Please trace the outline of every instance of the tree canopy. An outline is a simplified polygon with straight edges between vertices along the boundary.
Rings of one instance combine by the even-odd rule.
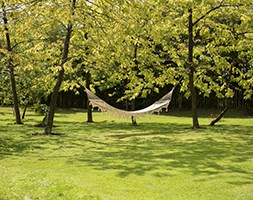
[[[252,55],[253,28],[252,3],[248,0],[241,1],[237,0],[200,0],[196,1],[132,0],[128,1],[116,0],[73,0],[69,1],[57,0],[40,1],[36,0],[18,0],[12,1],[2,0],[0,12],[1,23],[0,54],[0,71],[1,81],[0,100],[2,104],[12,102],[16,105],[27,102],[34,103],[51,94],[57,99],[57,93],[62,90],[66,91],[73,90],[77,93],[85,80],[85,74],[89,73],[92,79],[91,84],[92,90],[96,87],[103,89],[114,88],[112,93],[117,92],[117,87],[121,86],[124,92],[120,99],[133,100],[139,97],[145,97],[152,92],[157,92],[167,84],[176,85],[180,79],[180,90],[187,98],[191,96],[193,115],[193,126],[198,127],[196,100],[199,95],[207,96],[214,94],[221,99],[230,99],[237,90],[242,90],[245,99],[250,99],[252,95],[253,77],[253,60]],[[50,117],[53,125],[53,109]],[[18,97],[15,103],[15,89]],[[13,85],[14,78],[17,84]]]

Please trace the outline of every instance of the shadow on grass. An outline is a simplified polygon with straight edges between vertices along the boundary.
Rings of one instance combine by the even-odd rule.
[[[54,145],[58,144],[60,139],[59,136],[51,136],[51,137],[44,135],[41,134],[43,129],[34,127],[33,125],[20,125],[8,123],[4,126],[0,126],[0,159],[3,159],[7,157],[23,156],[27,156],[29,151],[30,152],[36,149],[41,149],[41,150],[45,149],[44,145],[50,145],[50,144]]]
[[[26,126],[0,127],[0,132],[12,130],[9,134],[0,134],[0,159],[13,156],[30,156],[35,148],[39,160],[41,160],[41,155],[50,152],[55,152],[51,155],[49,155],[44,159],[62,159],[69,164],[79,166],[89,166],[96,170],[114,170],[117,176],[124,178],[132,174],[142,176],[147,174],[158,177],[165,176],[172,176],[177,172],[183,172],[190,173],[194,175],[203,175],[206,179],[210,179],[222,174],[233,174],[242,178],[238,181],[232,181],[228,183],[237,185],[244,184],[253,184],[253,172],[245,166],[252,162],[253,154],[253,133],[252,135],[253,126],[240,126],[222,125],[196,130],[189,129],[189,124],[166,123],[143,123],[135,128],[128,123],[120,123],[102,122],[90,124],[86,123],[70,122],[58,122],[57,132],[62,133],[64,135],[54,136],[33,135],[34,132],[41,131],[42,129]]]
[[[155,176],[171,176],[176,171],[186,171],[196,175],[202,175],[210,177],[217,175],[227,173],[233,173],[241,176],[246,180],[241,182],[243,184],[253,183],[253,172],[242,166],[250,162],[253,157],[253,134],[248,130],[253,130],[253,126],[248,127],[242,126],[227,126],[225,125],[198,130],[187,129],[187,125],[153,123],[146,123],[139,127],[132,127],[126,124],[115,125],[107,123],[105,124],[96,124],[96,129],[101,129],[106,135],[102,138],[94,136],[86,142],[92,143],[87,149],[83,148],[84,154],[69,159],[70,163],[83,165],[88,165],[98,170],[116,170],[119,177],[125,177],[133,174],[142,176],[149,172]]]
[[[216,118],[217,115],[223,110],[221,109],[198,109],[198,116],[202,118]],[[243,110],[235,109],[229,109],[225,115],[224,118],[249,118],[249,116],[246,116]],[[182,117],[192,117],[192,111],[190,110],[176,111],[178,110],[171,110],[173,111],[164,112],[166,113],[161,113],[161,115],[171,116]]]

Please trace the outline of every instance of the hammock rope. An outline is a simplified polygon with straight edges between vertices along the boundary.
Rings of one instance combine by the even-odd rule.
[[[93,108],[97,107],[99,109],[102,111],[104,111],[117,116],[126,118],[131,117],[137,117],[142,116],[156,112],[160,112],[165,108],[167,112],[167,110],[172,98],[172,96],[175,86],[170,90],[172,91],[169,92],[160,99],[151,105],[145,108],[139,110],[133,111],[128,111],[119,109],[112,106],[107,103],[101,99],[85,87],[85,88],[89,101]]]

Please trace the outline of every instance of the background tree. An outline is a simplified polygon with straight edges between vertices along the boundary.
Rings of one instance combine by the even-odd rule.
[[[11,42],[10,29],[15,27],[11,27],[8,17],[9,17],[10,13],[13,13],[18,8],[12,8],[17,5],[13,4],[6,4],[3,0],[1,6],[2,14],[2,22],[3,30],[5,38],[6,48],[1,50],[4,54],[3,59],[4,59],[3,63],[6,65],[9,70],[10,80],[11,81],[12,95],[14,108],[16,121],[17,124],[22,124],[19,107],[18,97],[16,87],[15,71],[14,70],[16,66],[19,63],[15,63],[15,57],[14,59],[15,54],[12,43]]]
[[[23,81],[25,77],[29,77],[29,75],[25,73],[26,65],[29,65],[26,61],[27,56],[24,52],[30,47],[31,37],[29,36],[33,35],[29,32],[29,24],[33,20],[29,16],[29,10],[30,6],[29,2],[25,1],[1,1],[1,32],[3,40],[1,40],[1,64],[3,67],[1,71],[1,74],[3,77],[7,87],[8,83],[6,78],[6,69],[8,69],[10,78],[10,84],[12,93],[12,97],[10,99],[8,94],[6,92],[4,98],[6,101],[9,97],[9,100],[13,101],[14,108],[16,119],[16,123],[21,124],[21,120],[19,108],[19,104],[22,104],[22,99],[24,99],[24,94],[23,85],[24,81]],[[22,76],[25,74],[27,76]]]
[[[67,14],[66,24],[65,26],[63,21],[63,23],[66,33],[65,32],[65,37],[63,43],[62,55],[59,68],[58,70],[58,74],[51,98],[50,106],[49,109],[48,120],[47,124],[45,128],[45,134],[51,134],[52,130],[56,105],[58,93],[60,89],[62,81],[63,81],[64,73],[65,69],[64,68],[65,63],[68,61],[69,47],[71,36],[73,24],[72,18],[74,14],[76,6],[76,0],[70,1],[70,5],[64,5],[70,8],[68,10],[69,14],[64,12],[64,10],[60,9],[60,12]],[[55,5],[51,7],[53,7],[56,5],[54,4]]]
[[[164,87],[176,83],[182,76],[181,91],[192,98],[193,127],[198,128],[197,103],[197,95],[207,96],[216,94],[217,98],[226,99],[232,98],[236,90],[242,89],[246,98],[250,98],[252,94],[252,53],[252,6],[250,1],[227,0],[219,1],[214,0],[189,2],[146,0],[148,1],[111,1],[106,0],[69,2],[51,0],[46,2],[42,1],[32,1],[28,3],[12,1],[9,7],[15,9],[7,10],[6,16],[10,17],[8,24],[4,24],[3,8],[1,26],[2,30],[8,26],[8,31],[1,32],[4,37],[0,38],[1,52],[1,82],[6,84],[7,65],[11,60],[15,67],[15,74],[17,101],[25,103],[35,99],[37,101],[52,94],[48,125],[45,131],[46,134],[51,134],[58,92],[72,90],[78,93],[84,79],[91,89],[108,90],[113,97],[123,101],[130,102],[140,98],[145,98],[151,93],[158,92]],[[12,37],[11,52],[6,48],[6,32]],[[8,89],[4,86],[1,95],[7,94]],[[8,95],[0,100],[6,102]],[[91,74],[90,79],[84,76]],[[88,80],[92,80],[90,85]]]
[[[43,61],[39,59],[37,55],[42,48],[43,39],[38,36],[36,31],[38,27],[37,18],[36,14],[33,13],[34,8],[37,2],[38,1],[21,1],[12,1],[8,2],[7,13],[10,18],[8,25],[9,29],[8,30],[10,40],[12,43],[11,53],[9,57],[7,56],[4,45],[1,45],[1,50],[2,54],[1,64],[3,67],[1,71],[1,75],[5,85],[1,85],[3,88],[3,94],[1,94],[1,98],[3,99],[3,103],[7,103],[15,99],[9,95],[8,85],[11,85],[11,80],[10,83],[6,77],[6,68],[4,64],[11,58],[11,62],[15,63],[15,68],[13,68],[14,76],[15,81],[16,101],[18,101],[18,106],[24,106],[24,110],[22,118],[24,118],[27,105],[31,105],[40,101],[44,97],[48,95],[48,86],[51,82],[44,79],[44,74],[43,67],[41,68]],[[0,32],[4,35],[6,35],[6,31]],[[3,22],[1,28],[5,29]],[[2,40],[1,44],[5,42]]]
[[[95,59],[96,70],[98,75],[97,81],[100,77],[100,79],[97,83],[101,89],[113,88],[110,93],[117,94],[117,89],[114,85],[121,85],[125,91],[120,100],[125,100],[132,101],[139,97],[146,97],[152,90],[158,92],[160,86],[175,82],[175,70],[168,65],[163,67],[164,58],[161,57],[158,52],[158,47],[159,43],[157,34],[158,34],[159,26],[166,21],[161,12],[156,10],[157,9],[155,1],[145,1],[145,3],[140,1],[129,1],[127,2],[117,1],[113,3],[105,3],[101,5],[94,5],[94,9],[99,8],[97,12],[93,13],[94,19],[89,25],[96,28],[94,33],[91,28],[89,34],[91,39],[95,41],[99,45],[93,49],[93,55]]]
[[[210,45],[211,42],[208,31],[211,25],[215,24],[217,29],[222,29],[222,25],[211,20],[220,15],[224,15],[229,10],[237,10],[238,14],[242,12],[241,8],[249,7],[250,3],[245,1],[242,5],[239,1],[200,1],[195,2],[190,2],[175,4],[170,7],[176,11],[167,13],[174,15],[175,30],[180,34],[174,38],[178,41],[178,46],[174,50],[170,50],[173,60],[184,72],[184,69],[190,73],[183,80],[183,84],[189,82],[190,94],[192,102],[192,107],[193,127],[198,128],[199,126],[197,112],[197,98],[196,87],[198,92],[207,95],[211,93],[211,91],[216,91],[218,96],[222,92],[213,86],[209,87],[209,85],[206,81],[211,78],[207,72],[209,67],[213,64],[211,52],[219,52],[219,45]],[[226,37],[225,33],[219,32],[221,33],[215,35],[215,40],[222,40]],[[183,91],[189,87],[182,87]],[[207,48],[210,50],[208,55]]]
[[[207,53],[210,57],[211,61],[210,67],[206,71],[210,78],[209,83],[209,88],[213,88],[213,90],[216,94],[218,98],[224,99],[224,109],[209,125],[213,125],[219,121],[227,111],[229,107],[229,101],[231,101],[235,94],[236,90],[243,90],[243,87],[240,87],[240,81],[244,79],[239,75],[248,71],[250,63],[250,59],[243,56],[251,51],[251,47],[245,44],[250,41],[245,36],[251,32],[252,32],[252,26],[250,26],[249,19],[251,14],[250,7],[241,5],[238,7],[227,7],[223,8],[223,12],[216,15],[211,18],[212,22],[209,23],[208,29],[210,34],[209,41],[210,41],[207,47]],[[217,37],[217,35],[222,35],[224,38]],[[218,47],[216,50],[213,46]]]

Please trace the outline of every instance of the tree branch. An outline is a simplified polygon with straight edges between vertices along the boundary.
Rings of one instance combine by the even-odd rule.
[[[203,15],[193,23],[193,27],[194,26],[200,21],[203,19],[212,12],[222,7],[229,6],[228,4],[224,5],[226,4],[223,5],[221,4],[211,9]]]

